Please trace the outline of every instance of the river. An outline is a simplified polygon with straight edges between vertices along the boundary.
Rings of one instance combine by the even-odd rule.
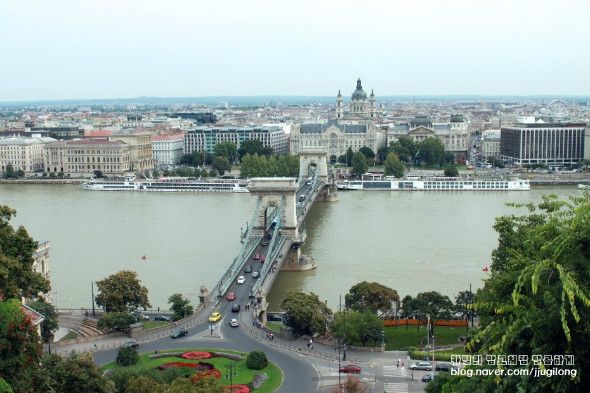
[[[50,265],[53,303],[60,308],[91,308],[91,283],[124,269],[136,271],[139,278],[149,291],[149,298],[153,308],[168,309],[167,298],[174,293],[181,293],[196,304],[200,285],[212,288],[240,250],[239,234],[252,217],[254,204],[249,194],[103,192],[83,191],[79,185],[32,185],[0,184],[0,203],[17,210],[17,215],[11,222],[13,226],[23,225],[35,240],[49,240],[51,249]],[[305,272],[284,272],[279,275],[269,296],[270,310],[277,310],[282,298],[291,289],[314,292],[333,309],[337,308],[339,295],[347,293],[351,286],[362,280],[379,282],[397,290],[401,297],[436,290],[451,297],[472,285],[473,290],[481,287],[487,273],[481,269],[490,265],[490,254],[497,244],[497,236],[492,227],[497,216],[525,211],[505,206],[506,202],[523,203],[540,202],[542,194],[554,194],[562,198],[582,193],[574,186],[537,187],[527,192],[338,192],[339,201],[334,203],[315,202],[306,219],[307,239],[301,251],[317,260],[317,269]]]

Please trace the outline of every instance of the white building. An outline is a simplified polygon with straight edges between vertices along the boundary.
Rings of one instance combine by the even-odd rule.
[[[8,165],[11,164],[15,172],[21,170],[26,174],[32,174],[36,172],[43,172],[44,166],[44,146],[48,143],[57,141],[49,137],[41,137],[25,138],[19,137],[17,138],[10,138],[0,139],[0,172],[5,172]]]
[[[183,153],[183,148],[184,138],[183,134],[152,136],[152,151],[154,164],[158,169],[166,166],[179,164]]]
[[[486,161],[488,157],[500,158],[501,132],[499,129],[497,130],[487,130],[482,133],[481,150],[481,157],[483,161]]]
[[[222,142],[232,142],[239,148],[243,141],[257,139],[261,141],[263,146],[272,148],[275,154],[285,154],[289,152],[289,141],[285,131],[281,125],[263,125],[259,126],[239,127],[198,127],[192,130],[188,130],[184,135],[184,153],[188,153],[206,151],[207,153],[214,154],[216,145]]]

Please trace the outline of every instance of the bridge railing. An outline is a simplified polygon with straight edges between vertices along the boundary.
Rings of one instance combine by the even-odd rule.
[[[264,281],[266,277],[269,270],[270,270],[275,259],[277,259],[279,253],[286,240],[285,237],[280,237],[280,239],[278,240],[276,249],[270,251],[270,256],[267,260],[267,263],[264,264],[260,272],[260,278],[256,281],[251,290],[251,296],[255,296],[256,293]]]

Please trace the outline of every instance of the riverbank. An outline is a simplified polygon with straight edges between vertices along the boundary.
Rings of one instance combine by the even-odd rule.
[[[45,184],[49,185],[62,184],[81,184],[88,179],[57,179],[29,178],[27,179],[0,179],[0,184],[27,184],[36,185]]]

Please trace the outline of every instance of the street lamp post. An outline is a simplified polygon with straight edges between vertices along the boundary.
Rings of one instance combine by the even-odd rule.
[[[209,321],[210,325],[210,334],[213,335],[213,322],[211,321]]]
[[[229,377],[230,381],[230,389],[231,391],[231,386],[233,386],[233,376],[237,376],[237,365],[233,363],[229,363],[231,364],[225,365],[226,373],[225,378],[228,379]]]

